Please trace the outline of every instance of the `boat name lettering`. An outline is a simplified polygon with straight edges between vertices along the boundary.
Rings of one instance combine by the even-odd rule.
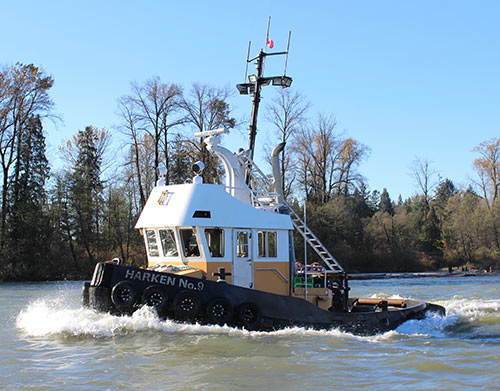
[[[185,288],[195,290],[204,290],[204,283],[201,281],[195,283],[183,278],[178,278],[175,276],[170,276],[164,275],[157,273],[145,271],[138,271],[127,269],[125,275],[126,279],[150,282],[160,284],[173,286],[177,286],[181,288]]]

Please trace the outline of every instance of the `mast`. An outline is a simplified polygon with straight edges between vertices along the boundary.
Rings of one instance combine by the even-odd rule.
[[[249,60],[251,42],[249,42],[246,64],[245,79],[247,78],[248,64],[255,62],[256,70],[256,74],[248,75],[248,82],[241,83],[236,86],[241,95],[252,94],[252,107],[249,131],[248,154],[249,158],[253,160],[257,130],[257,123],[259,106],[261,98],[261,88],[270,84],[284,88],[290,87],[292,83],[292,78],[286,75],[286,69],[290,42],[291,32],[288,33],[287,51],[281,52],[268,53],[261,49],[258,55]],[[277,55],[286,55],[284,71],[283,76],[264,77],[264,63],[267,56],[274,56]],[[266,37],[266,45],[271,49],[274,45],[273,41],[269,39],[269,32],[270,18],[269,18]]]
[[[264,51],[261,49],[257,57],[256,61],[256,65],[257,75],[254,86],[254,92],[252,100],[252,107],[250,124],[249,131],[249,137],[248,152],[249,156],[253,161],[254,153],[255,141],[257,130],[257,125],[258,111],[261,98],[261,89],[263,82],[263,66],[265,55]]]

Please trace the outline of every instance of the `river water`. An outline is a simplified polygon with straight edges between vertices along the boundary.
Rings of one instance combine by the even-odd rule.
[[[319,331],[295,328],[268,333],[254,332],[219,326],[188,325],[160,320],[148,309],[138,311],[131,317],[118,317],[82,309],[80,303],[81,282],[0,284],[0,317],[3,330],[0,334],[0,390],[299,390],[500,390],[500,276],[478,276],[352,281],[352,295],[368,297],[402,297],[419,298],[446,306],[448,314],[444,317],[437,316],[406,322],[394,331],[370,337],[361,337],[335,330]]]

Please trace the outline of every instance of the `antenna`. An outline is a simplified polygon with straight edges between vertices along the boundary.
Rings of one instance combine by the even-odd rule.
[[[257,56],[250,58],[251,40],[249,43],[246,62],[245,77],[244,83],[235,85],[241,95],[252,95],[252,108],[250,125],[249,130],[249,140],[248,155],[250,159],[253,159],[256,135],[257,131],[257,120],[262,86],[266,86],[270,84],[284,88],[290,87],[292,83],[292,78],[287,76],[286,73],[291,34],[291,31],[289,31],[287,46],[287,50],[283,52],[266,53],[262,48]],[[282,76],[264,77],[264,64],[266,56],[275,56],[278,55],[285,55],[284,72]],[[255,62],[257,74],[248,76],[248,64]],[[266,33],[266,46],[268,46],[270,25],[271,18],[269,15]],[[248,184],[249,178],[246,179]]]
[[[249,41],[247,54],[246,65],[244,81],[245,84],[247,80],[247,78],[248,68],[250,52],[251,48],[251,41]]]
[[[270,17],[269,15],[268,20],[266,35],[266,41],[264,46],[265,48],[268,44],[269,40],[269,33],[270,27],[271,15]]]
[[[289,31],[288,38],[286,53],[284,68],[284,71],[283,76],[286,76],[287,65],[289,50],[291,35],[291,31]]]

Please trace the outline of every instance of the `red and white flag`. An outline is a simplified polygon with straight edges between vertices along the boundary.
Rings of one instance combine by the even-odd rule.
[[[274,47],[274,43],[272,39],[268,37],[267,40],[267,46],[272,49]]]

